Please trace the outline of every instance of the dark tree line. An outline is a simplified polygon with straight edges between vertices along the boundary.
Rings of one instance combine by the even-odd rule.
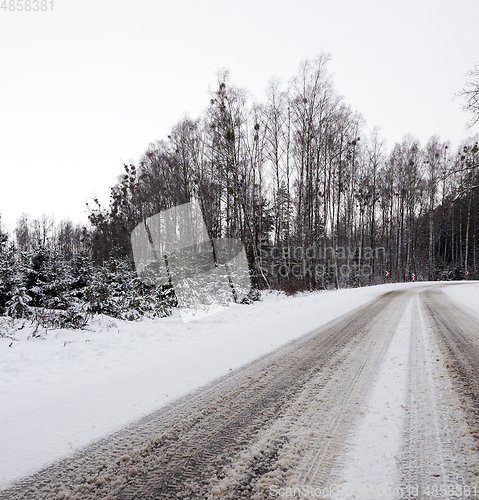
[[[185,118],[173,127],[167,139],[150,145],[137,166],[129,165],[112,190],[109,207],[102,207],[97,203],[91,212],[90,219],[94,228],[94,257],[100,263],[116,252],[120,255],[130,255],[129,233],[140,221],[163,210],[195,199],[200,203],[211,237],[236,237],[245,243],[256,286],[295,289],[310,289],[418,279],[444,279],[477,277],[476,246],[478,226],[476,176],[479,156],[476,139],[467,139],[458,151],[452,151],[448,142],[434,136],[423,146],[413,136],[407,136],[388,152],[377,130],[367,132],[362,118],[334,91],[328,71],[328,56],[322,55],[316,60],[303,63],[297,75],[285,87],[273,79],[263,103],[252,101],[246,91],[231,84],[227,72],[219,76],[218,85],[203,116],[196,120]]]
[[[55,224],[47,218],[31,221],[22,216],[12,236],[0,231],[0,314],[28,314],[40,307],[66,311],[72,315],[78,310],[131,318],[157,312],[163,314],[174,301],[170,289],[150,289],[137,278],[132,261],[130,233],[139,222],[163,210],[194,200],[199,203],[211,238],[232,237],[244,242],[255,287],[273,287],[289,291],[382,283],[387,281],[478,279],[479,211],[479,158],[478,137],[466,139],[455,152],[447,141],[434,136],[425,145],[408,135],[388,152],[378,130],[368,131],[360,114],[351,108],[334,90],[328,70],[329,57],[323,54],[314,61],[304,61],[295,77],[285,85],[275,79],[269,84],[264,102],[254,101],[245,90],[232,85],[227,72],[223,72],[202,116],[197,119],[184,118],[172,128],[166,139],[150,144],[137,165],[127,165],[111,190],[109,205],[103,207],[97,199],[89,205],[89,229],[66,222]],[[479,87],[473,73],[464,91],[467,109],[477,123]]]

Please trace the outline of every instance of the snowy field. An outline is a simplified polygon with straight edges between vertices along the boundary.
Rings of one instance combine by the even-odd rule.
[[[383,285],[365,288],[313,293],[290,297],[277,293],[264,293],[261,301],[250,305],[238,305],[198,321],[184,323],[178,315],[162,319],[127,322],[98,316],[87,330],[51,330],[41,338],[28,338],[31,332],[26,328],[13,333],[11,338],[0,338],[0,488],[109,434],[215,379],[342,315],[390,290],[425,285],[418,283]],[[479,307],[479,283],[444,287],[452,299],[477,311]]]

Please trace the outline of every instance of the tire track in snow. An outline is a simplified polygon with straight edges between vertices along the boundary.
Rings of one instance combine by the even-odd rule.
[[[438,343],[437,319],[447,305],[444,294],[439,292],[438,301],[432,306],[430,297],[438,294],[437,288],[418,292],[418,302],[417,311],[413,319],[413,334],[410,355],[410,388],[407,405],[408,410],[405,431],[404,455],[401,464],[404,486],[408,484],[418,485],[418,498],[430,498],[429,492],[446,488],[447,498],[460,498],[464,496],[460,494],[462,486],[475,484],[473,458],[466,450],[472,442],[471,434],[462,411],[460,401]],[[451,487],[459,484],[459,489]],[[456,315],[461,313],[455,308]]]
[[[443,310],[442,296],[433,306],[429,301],[429,309],[422,305],[422,297],[436,296],[436,291],[426,289],[411,292],[412,300],[398,327],[372,392],[368,411],[356,430],[353,442],[341,460],[346,465],[335,477],[343,490],[333,498],[370,498],[383,499],[440,497],[445,498],[464,498],[464,485],[473,487],[476,482],[472,472],[475,458],[468,453],[471,448],[471,436],[450,377],[441,362],[442,356],[435,342],[436,318]]]
[[[479,474],[479,320],[452,301],[438,287],[421,293],[425,322],[430,333],[426,336],[427,360],[436,368],[428,370],[436,376],[430,375],[430,387],[436,389],[439,421],[438,430],[441,441],[447,448],[444,458],[444,468],[442,485],[446,481],[460,485],[475,485],[479,496],[479,486],[476,479]],[[455,494],[451,498],[462,497],[459,493]]]
[[[269,498],[281,487],[296,487],[305,485],[317,487],[323,484],[329,476],[330,470],[342,448],[344,437],[351,424],[369,388],[371,380],[383,356],[402,310],[398,305],[404,305],[407,299],[402,296],[397,296],[393,305],[389,302],[367,327],[367,331],[362,343],[355,346],[340,366],[335,367],[335,373],[324,383],[325,379],[330,376],[322,372],[308,382],[295,400],[291,401],[287,413],[275,422],[260,439],[245,450],[238,460],[227,472],[225,478],[217,483],[213,489],[215,495],[210,498],[241,498],[256,499]],[[255,462],[273,442],[280,442],[281,446],[276,450],[275,460],[271,460],[259,478],[247,473],[255,468]]]
[[[332,480],[337,485],[335,498],[341,499],[356,498],[368,498],[381,499],[398,498],[398,488],[400,484],[400,475],[398,467],[398,458],[401,453],[402,435],[408,380],[408,357],[415,306],[414,299],[410,299],[407,306],[401,310],[401,316],[373,382],[373,386],[366,407],[361,412],[362,416],[356,423],[353,436],[340,461],[343,470],[336,468]]]
[[[444,309],[444,299],[430,291],[423,292],[425,323],[420,319],[416,296],[418,289],[392,292],[254,362],[105,439],[72,458],[60,462],[0,493],[0,499],[76,500],[99,499],[104,500],[196,498],[261,500],[272,497],[272,488],[299,486],[323,487],[335,479],[349,479],[358,484],[398,481],[398,486],[414,480],[423,485],[429,476],[470,481],[469,469],[477,454],[477,442],[468,436],[479,415],[479,373],[478,369],[479,339],[474,338],[474,323],[469,319],[454,333],[457,308]],[[389,475],[380,478],[375,464],[364,450],[365,441],[374,444],[389,465],[382,468]],[[447,358],[454,381],[449,387],[447,368],[441,367],[435,342],[439,343]],[[459,388],[463,406],[471,408],[467,423],[460,420],[461,411],[453,408]],[[393,390],[403,388],[408,376],[410,381],[408,396],[395,397]],[[390,438],[385,439],[373,431],[384,431],[384,415],[387,419]],[[355,451],[363,454],[355,465],[347,464]],[[402,451],[398,444],[402,435],[405,441]],[[405,308],[413,297],[412,312]],[[436,340],[428,328],[439,332]],[[409,372],[405,367],[404,359],[409,359]]]
[[[228,498],[228,491],[236,498],[248,498],[265,493],[261,480],[268,481],[270,473],[276,474],[277,482],[285,481],[287,470],[292,470],[301,457],[327,438],[334,420],[330,413],[361,365],[370,366],[363,358],[375,342],[385,342],[371,326],[379,315],[386,319],[388,309],[393,315],[405,292],[391,292],[324,327],[245,367],[234,374],[186,398],[89,448],[73,458],[60,462],[0,493],[2,499],[107,499],[204,498],[215,493],[220,481],[228,479],[228,471],[233,471],[244,457],[245,462],[239,475],[235,476],[221,498]],[[325,471],[330,469],[335,452],[333,445],[321,465]],[[334,432],[334,440],[342,440],[343,430]],[[298,422],[302,422],[295,436],[293,427]],[[355,408],[350,408],[348,418],[353,416]],[[249,478],[246,485],[241,483],[241,478]],[[312,412],[313,402],[318,414]]]

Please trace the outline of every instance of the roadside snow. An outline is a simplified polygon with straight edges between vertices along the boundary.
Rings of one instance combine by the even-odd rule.
[[[479,314],[479,286],[477,286],[477,281],[466,282],[462,281],[463,282],[455,282],[454,286],[445,286],[441,287],[441,291],[445,293],[448,297],[457,303],[461,307],[475,314]]]
[[[129,322],[100,317],[85,331],[58,330],[50,331],[41,339],[27,339],[30,333],[26,328],[15,333],[15,340],[0,337],[0,488],[107,435],[219,377],[342,315],[390,290],[424,284],[416,283],[383,285],[365,288],[303,294],[293,298],[277,293],[263,293],[262,301],[249,305],[235,305],[222,312],[194,322],[184,323],[178,315],[164,319]]]

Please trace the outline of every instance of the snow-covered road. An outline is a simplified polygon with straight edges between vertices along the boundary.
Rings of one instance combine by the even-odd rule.
[[[45,340],[20,340],[13,346],[2,340],[0,376],[8,379],[8,385],[0,385],[1,427],[0,445],[4,485],[68,454],[63,442],[68,438],[73,450],[103,437],[98,443],[20,483],[19,488],[0,490],[0,498],[130,498],[276,498],[296,496],[304,498],[441,498],[475,496],[477,465],[479,371],[478,284],[441,285],[416,283],[312,294],[291,298],[272,296],[254,306],[238,307],[194,324],[181,324],[176,317],[156,322],[112,325],[88,332],[50,332]],[[42,360],[51,359],[47,370],[34,358],[35,354]],[[207,388],[187,395],[207,383]]]

